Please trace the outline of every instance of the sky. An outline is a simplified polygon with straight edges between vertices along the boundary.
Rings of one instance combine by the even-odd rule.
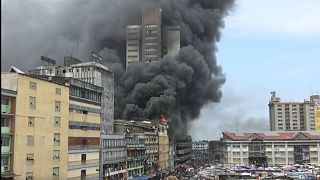
[[[222,97],[220,103],[210,104],[203,109],[200,117],[192,123],[188,124],[189,132],[195,140],[205,139],[210,140],[219,138],[222,131],[268,130],[268,101],[274,89],[283,100],[300,101],[309,98],[310,93],[320,93],[320,86],[318,75],[320,71],[320,59],[319,55],[320,49],[320,0],[314,0],[303,1],[299,0],[236,0],[236,4],[230,14],[225,20],[225,27],[222,31],[221,38],[218,44],[217,61],[226,77],[226,82],[222,87]],[[3,50],[19,49],[13,53],[8,53],[11,64],[17,65],[21,68],[31,68],[35,62],[39,61],[40,55],[62,57],[69,54],[76,47],[74,40],[80,37],[85,42],[83,48],[80,43],[80,49],[86,49],[89,54],[92,44],[89,40],[97,38],[96,36],[109,29],[113,29],[115,21],[120,21],[112,17],[101,17],[104,26],[100,27],[95,34],[91,33],[90,24],[99,24],[96,16],[105,13],[105,7],[98,8],[97,13],[88,16],[85,12],[96,8],[95,3],[81,5],[76,3],[76,8],[80,11],[70,11],[63,0],[45,0],[41,1],[32,0],[28,1],[17,1],[9,5],[1,2],[6,13],[2,13],[2,24],[6,24],[8,28],[6,35],[6,45]],[[78,21],[73,18],[80,14]],[[0,58],[5,59],[5,52]],[[4,29],[0,35],[4,37]],[[1,70],[8,70],[7,66]],[[12,0],[8,0],[5,2],[13,2]],[[5,41],[1,41],[2,46]],[[67,9],[67,13],[63,11]]]
[[[310,94],[320,94],[320,88],[319,78],[320,68],[320,58],[319,54],[320,50],[320,1],[316,0],[300,1],[302,0],[284,0],[280,1],[274,0],[238,0],[230,15],[226,18],[225,27],[222,31],[222,35],[221,40],[218,44],[217,62],[221,65],[226,76],[227,80],[222,89],[223,95],[220,103],[210,105],[203,109],[200,118],[189,125],[190,129],[189,132],[195,140],[205,139],[209,140],[220,139],[222,131],[240,131],[269,130],[268,103],[272,89],[277,92],[277,96],[281,97],[285,101],[302,101],[309,98]]]

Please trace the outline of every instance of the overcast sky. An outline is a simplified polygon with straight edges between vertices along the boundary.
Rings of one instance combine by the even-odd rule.
[[[192,124],[190,132],[193,136],[194,140],[206,139],[210,140],[219,138],[222,131],[268,130],[268,106],[267,106],[271,91],[275,90],[280,97],[284,100],[302,101],[310,96],[310,92],[319,94],[320,90],[319,76],[320,70],[320,1],[316,0],[300,1],[302,0],[238,0],[237,5],[232,13],[226,20],[225,28],[222,32],[222,36],[221,41],[218,45],[218,63],[222,66],[227,78],[227,82],[223,87],[223,96],[220,104],[211,105],[204,109],[200,118]]]

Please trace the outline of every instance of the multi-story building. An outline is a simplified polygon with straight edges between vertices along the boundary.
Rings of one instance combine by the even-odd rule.
[[[192,150],[201,151],[208,151],[209,147],[209,141],[205,140],[201,140],[203,141],[198,141],[192,142]]]
[[[226,145],[226,163],[239,164],[245,165],[254,164],[258,166],[277,165],[286,165],[301,164],[305,163],[310,164],[320,164],[320,133],[315,131],[285,132],[267,131],[265,132],[234,133],[232,132],[223,132],[223,141]]]
[[[200,140],[202,141],[198,141],[192,142],[192,152],[193,158],[191,159],[195,162],[202,163],[209,163],[211,161],[211,157],[209,155],[209,141],[205,140]]]
[[[100,130],[101,96],[104,88],[86,82],[71,78],[64,77],[36,75],[31,75],[44,80],[61,84],[68,84],[69,88],[69,100],[68,109],[69,109],[68,124],[68,179],[83,179],[87,178],[94,179],[99,179],[99,173],[97,170],[99,169],[100,143]]]
[[[152,175],[159,171],[158,170],[159,155],[158,153],[159,151],[158,146],[159,148],[159,143],[158,132],[154,131],[155,132],[145,132],[145,141],[146,151],[147,161],[146,174],[151,175]]]
[[[128,26],[127,27],[127,32],[126,51],[126,63],[125,67],[127,68],[130,63],[135,63],[140,61],[141,57],[141,26],[139,25],[130,25]]]
[[[184,163],[188,161],[192,158],[192,140],[191,136],[182,134],[174,134],[170,136],[169,137],[169,158],[171,169],[176,169],[177,166]]]
[[[213,161],[218,162],[225,162],[226,155],[226,151],[225,142],[223,141],[210,141],[209,144],[209,155],[212,159]]]
[[[125,66],[126,68],[132,63],[140,62],[147,63],[157,62],[161,57],[167,54],[170,56],[176,56],[180,49],[180,26],[174,26],[162,27],[161,17],[162,13],[161,9],[157,7],[152,8],[147,8],[142,10],[142,25],[131,25],[127,26],[127,31],[126,54],[126,61]],[[162,28],[164,30],[162,33]]]
[[[276,97],[276,93],[277,92],[273,91],[269,104],[269,109],[270,131],[304,131],[315,130],[315,110],[316,108],[315,101],[310,100],[306,100],[303,102],[282,102],[280,97]]]
[[[17,91],[8,89],[5,87],[3,87],[7,89],[1,89],[1,177],[5,179],[13,179],[15,175],[13,172],[13,166],[14,146],[14,136],[15,114],[15,107],[16,101]]]
[[[155,62],[159,60],[161,57],[161,14],[162,12],[160,8],[154,7],[156,8],[149,8],[143,9],[142,14],[142,28],[141,26],[142,34],[142,62],[147,63]]]
[[[158,137],[159,145],[158,149],[159,155],[159,170],[168,170],[170,166],[169,161],[169,142],[168,131],[168,127],[167,123],[163,122],[160,122],[158,125]]]
[[[97,54],[93,53],[92,55],[95,61],[87,62],[83,63],[79,63],[80,60],[69,57],[65,58],[65,65],[71,65],[67,67],[56,66],[54,60],[43,57],[41,58],[43,62],[50,62],[46,65],[37,66],[35,69],[28,71],[32,74],[37,76],[44,75],[49,76],[52,80],[52,77],[62,77],[67,78],[76,79],[80,82],[84,82],[85,88],[89,87],[89,91],[76,88],[74,92],[78,98],[83,99],[93,99],[98,102],[99,107],[100,119],[100,126],[98,131],[100,131],[99,142],[93,141],[88,142],[95,142],[95,145],[99,146],[105,140],[114,139],[113,132],[113,120],[114,112],[113,114],[114,104],[113,92],[114,88],[114,80],[113,73],[110,72],[107,67],[98,62],[102,59]],[[111,162],[103,158],[103,153],[108,150],[101,148],[99,152],[100,161],[98,170],[99,168],[100,177],[104,177],[103,173],[106,171],[102,168],[107,166],[102,162]],[[101,89],[97,91],[91,90],[92,87],[98,87]],[[120,145],[119,148],[123,148]],[[93,173],[93,170],[90,172]],[[94,57],[98,57],[98,59]]]
[[[164,37],[166,37],[162,40],[165,42],[162,42],[162,55],[175,56],[179,53],[180,47],[180,26],[169,26],[164,28]]]
[[[320,131],[320,106],[317,106],[315,109],[316,118],[315,121],[315,129],[316,131]]]
[[[312,102],[315,102],[315,129],[316,131],[320,131],[320,95],[312,95],[310,98]]]
[[[103,149],[107,149],[103,153],[103,158],[105,162],[102,163],[104,164],[103,171],[104,169],[103,178],[105,180],[117,179],[120,180],[125,180],[128,178],[127,173],[127,167],[126,163],[127,157],[127,145],[126,141],[125,136],[124,134],[113,134],[108,136],[108,139],[103,139],[102,144]]]
[[[130,178],[134,178],[132,177],[137,176],[145,174],[145,170],[147,161],[146,151],[145,142],[145,137],[144,133],[128,133],[126,134],[127,148],[127,165],[128,177]]]
[[[141,135],[142,133],[144,136],[144,144],[146,160],[144,166],[144,173],[151,177],[157,176],[160,171],[169,169],[169,141],[167,132],[168,130],[168,126],[166,122],[162,122],[154,120],[152,121],[135,121],[119,120],[115,120],[115,124],[114,128],[115,132],[120,133],[126,133],[128,138],[134,138],[132,137],[138,138],[137,134]],[[135,168],[137,168],[137,164],[130,161],[129,151],[130,149],[127,143],[128,151],[128,157],[127,166],[130,173],[129,177],[135,176],[138,171],[131,171]]]
[[[11,151],[10,155],[1,157],[8,157],[7,159],[3,159],[2,164],[8,161],[8,169],[12,174],[16,175],[15,179],[67,179],[68,171],[68,133],[69,97],[69,87],[19,73],[15,73],[1,73],[2,78],[1,87],[6,96],[2,96],[2,103],[4,108],[6,108],[7,115],[2,116],[1,123],[4,123],[4,127],[8,127],[8,123],[10,125],[12,136],[6,135],[1,137],[4,141],[1,143],[7,145],[9,140],[9,145],[1,149],[5,152]],[[7,98],[15,94],[15,98]],[[8,131],[8,128],[3,128],[4,132]],[[10,110],[14,112],[14,114],[10,114]],[[9,137],[6,140],[2,137]]]

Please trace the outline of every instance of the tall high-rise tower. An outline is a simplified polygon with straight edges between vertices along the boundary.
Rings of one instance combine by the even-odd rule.
[[[139,25],[131,25],[127,26],[127,32],[126,51],[126,69],[130,63],[132,63],[139,62],[141,59],[141,26]]]
[[[161,9],[159,8],[146,8],[148,9],[143,9],[142,16],[142,28],[141,26],[142,34],[142,59],[141,57],[142,62],[149,63],[158,61],[161,57]]]
[[[306,131],[315,130],[315,111],[316,105],[314,99],[308,100],[303,101],[305,102],[285,102],[281,101],[280,97],[277,97],[275,91],[273,91],[269,104],[270,131]]]

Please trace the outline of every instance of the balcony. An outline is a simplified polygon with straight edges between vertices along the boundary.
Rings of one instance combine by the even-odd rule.
[[[70,147],[67,149],[72,150],[85,150],[94,149],[98,149],[101,147],[98,145],[76,145],[72,146],[68,146]]]
[[[1,154],[6,154],[10,153],[10,146],[1,146]]]
[[[127,157],[127,161],[134,161],[137,160],[135,161],[142,160],[146,160],[147,158],[147,156],[145,155],[140,155],[136,156],[129,156]]]
[[[10,132],[10,127],[1,127],[1,134],[9,134]]]
[[[2,103],[1,108],[1,114],[12,114],[11,111],[11,107],[8,105],[3,105]]]

